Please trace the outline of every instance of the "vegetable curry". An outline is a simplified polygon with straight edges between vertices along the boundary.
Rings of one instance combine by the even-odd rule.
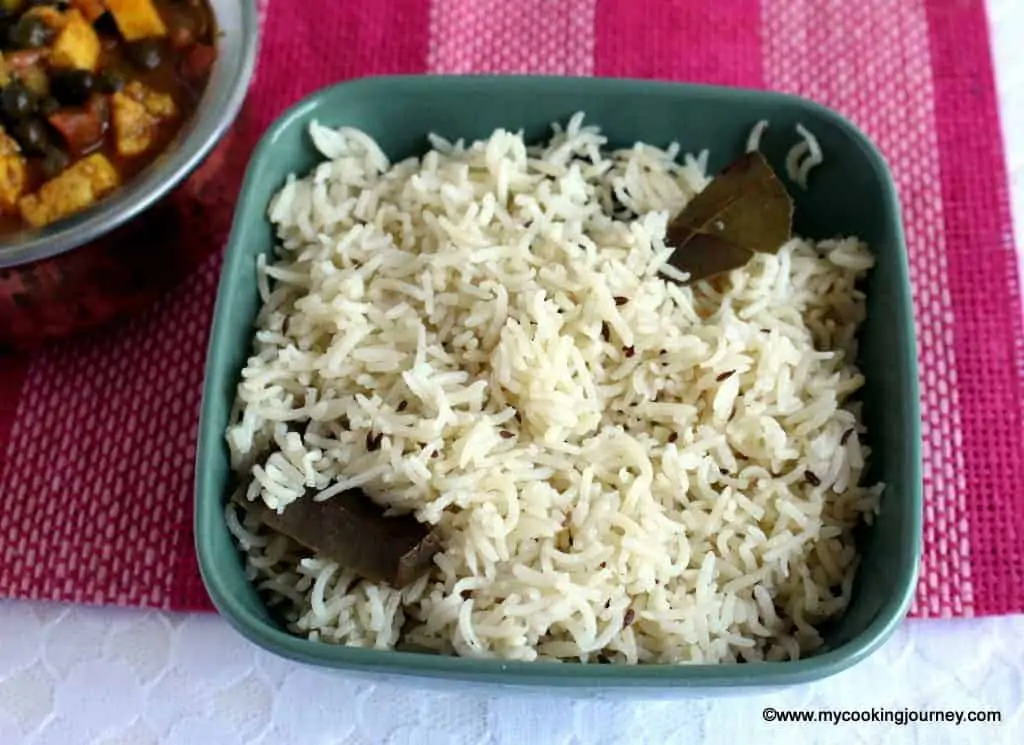
[[[159,156],[195,110],[216,59],[214,18],[206,0],[0,0],[0,239],[19,230],[46,226],[86,209],[116,190]]]

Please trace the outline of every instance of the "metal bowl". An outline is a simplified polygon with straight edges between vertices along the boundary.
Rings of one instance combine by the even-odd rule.
[[[87,244],[123,225],[156,203],[184,179],[206,156],[236,118],[244,100],[254,71],[258,41],[258,18],[254,0],[209,0],[220,34],[217,44],[218,57],[207,88],[194,115],[165,153],[139,175],[92,208],[42,229],[25,231],[14,236],[0,238],[0,269],[14,267],[55,257]]]

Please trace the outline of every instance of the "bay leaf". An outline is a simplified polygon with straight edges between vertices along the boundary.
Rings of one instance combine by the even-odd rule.
[[[243,497],[234,500],[258,516],[259,520],[272,529],[284,534],[306,547],[353,570],[368,580],[387,583],[397,588],[404,587],[416,579],[432,565],[433,556],[441,547],[440,537],[427,525],[420,523],[411,515],[385,517],[385,511],[360,489],[354,488],[321,502],[314,501],[315,490],[308,490],[303,497],[288,505],[280,514],[260,501],[250,502]]]
[[[775,252],[792,237],[793,200],[762,154],[755,151],[746,153],[723,169],[707,186],[690,201],[668,226],[666,243],[677,248],[667,262],[676,269],[689,274],[691,282],[742,267],[757,252]]]
[[[669,261],[676,268],[689,274],[689,281],[693,282],[713,277],[743,266],[753,257],[754,252],[712,233],[694,233],[683,249],[678,250]],[[685,251],[684,265],[680,265],[671,259]]]

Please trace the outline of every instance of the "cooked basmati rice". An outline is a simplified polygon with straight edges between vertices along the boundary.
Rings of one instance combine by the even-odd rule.
[[[769,126],[769,120],[759,120],[751,130],[748,136],[746,147],[746,152],[754,152],[759,150],[762,137]]]
[[[789,178],[802,188],[807,190],[810,171],[822,163],[824,159],[821,147],[817,139],[806,127],[798,123],[795,128],[798,135],[802,138],[800,142],[793,146],[787,154],[786,162],[787,174]]]
[[[262,306],[227,440],[244,495],[281,511],[298,499],[324,499],[357,485],[383,505],[438,527],[445,541],[432,573],[401,590],[362,579],[227,506],[227,518],[252,579],[292,632],[321,642],[381,648],[412,647],[481,658],[633,663],[719,662],[794,659],[822,646],[816,626],[846,609],[858,558],[850,531],[876,511],[882,486],[861,484],[868,452],[853,395],[862,386],[854,336],[864,316],[864,298],[855,285],[874,264],[868,248],[854,237],[813,243],[797,239],[714,282],[682,286],[658,273],[671,251],[664,243],[667,221],[708,183],[706,152],[676,162],[679,146],[663,150],[645,143],[610,151],[603,135],[578,114],[541,146],[528,146],[520,133],[497,130],[486,140],[466,144],[432,137],[430,153],[393,164],[366,133],[311,124],[310,137],[326,159],[304,178],[290,178],[269,207],[281,243],[272,259],[259,263]]]

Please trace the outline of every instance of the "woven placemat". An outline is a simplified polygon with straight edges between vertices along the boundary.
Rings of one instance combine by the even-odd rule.
[[[758,87],[802,94],[839,110],[868,132],[890,161],[904,208],[915,293],[924,410],[926,521],[921,583],[912,613],[917,616],[967,616],[1024,611],[1024,494],[1018,474],[1024,466],[1024,333],[985,10],[982,2],[941,0],[865,0],[854,7],[844,0],[531,0],[324,0],[299,3],[263,0],[261,57],[248,102],[229,138],[186,186],[195,234],[206,241],[206,257],[187,280],[133,320],[21,357],[0,357],[0,596],[187,609],[210,608],[195,565],[191,524],[193,460],[204,354],[223,243],[242,171],[258,136],[285,107],[320,86],[367,74],[446,72],[540,73],[640,77]]]

